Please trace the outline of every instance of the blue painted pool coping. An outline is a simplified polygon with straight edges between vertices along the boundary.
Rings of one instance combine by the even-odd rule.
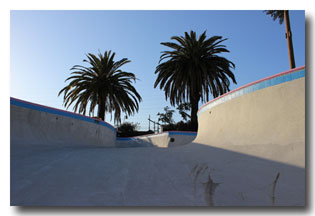
[[[228,101],[235,98],[260,90],[269,87],[277,85],[305,77],[305,66],[303,66],[298,68],[278,74],[275,75],[255,82],[236,89],[210,101],[201,107],[198,112],[198,117],[205,111],[213,107]]]
[[[183,135],[192,136],[196,136],[197,134],[197,132],[190,132],[176,131],[169,131],[169,133],[168,131],[169,135]]]
[[[81,114],[72,113],[67,111],[61,110],[54,108],[36,104],[18,99],[10,97],[10,104],[13,105],[21,107],[35,110],[57,115],[64,116],[80,120],[96,124],[104,126],[110,129],[116,134],[116,129],[111,125],[103,121],[98,120],[87,116],[79,115]]]

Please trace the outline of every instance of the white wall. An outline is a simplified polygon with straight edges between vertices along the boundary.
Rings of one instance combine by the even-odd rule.
[[[302,167],[305,167],[305,78],[301,78],[295,80],[266,88],[244,95],[213,107],[201,113],[198,119],[199,123],[198,135],[195,141],[200,143],[251,155]]]

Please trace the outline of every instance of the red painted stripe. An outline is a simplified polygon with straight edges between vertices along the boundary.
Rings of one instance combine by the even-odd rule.
[[[277,77],[287,74],[292,73],[299,70],[305,69],[305,66],[301,66],[287,71],[282,72],[278,74],[273,75],[253,82],[240,87],[233,90],[222,95],[217,97],[210,101],[200,107],[197,113],[204,107],[213,102],[234,92],[238,91],[249,86],[251,86],[258,83],[271,79]]]
[[[55,108],[43,105],[34,103],[27,101],[26,101],[12,97],[9,98],[12,98],[14,100],[19,101],[23,103],[29,104],[32,105],[41,107],[50,109],[55,110],[59,112],[62,112],[71,114],[75,115],[80,116],[94,120],[96,120],[100,122],[102,122],[106,124],[115,129],[115,127],[108,123],[104,121],[102,121],[98,119],[87,116],[80,114],[72,112],[70,112],[68,111]]]

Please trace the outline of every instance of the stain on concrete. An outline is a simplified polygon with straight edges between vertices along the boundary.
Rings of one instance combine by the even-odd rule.
[[[272,184],[272,193],[271,197],[272,201],[272,204],[275,205],[276,200],[275,193],[276,189],[276,185],[280,175],[280,172],[278,172],[275,179]]]
[[[202,191],[201,196],[203,193],[204,198],[204,200],[208,206],[214,206],[214,201],[213,197],[216,189],[218,185],[222,184],[213,182],[212,178],[211,178],[208,165],[205,163],[200,165],[198,164],[195,165],[192,170],[191,173],[194,177],[193,181],[194,187],[194,197],[196,198],[197,193],[198,179],[203,178],[203,179],[207,178],[206,181],[207,182],[201,182],[202,188],[203,186],[203,192]]]
[[[191,172],[192,173],[194,173],[198,166],[198,164],[196,164],[193,168]]]
[[[241,200],[245,200],[246,197],[245,196],[243,192],[239,192],[238,195],[240,196]]]
[[[214,202],[213,197],[214,197],[215,189],[221,184],[219,183],[215,183],[211,178],[210,174],[208,174],[208,178],[207,182],[203,183],[204,185],[205,190],[204,191],[205,202],[206,202],[208,206],[214,206]]]
[[[196,196],[197,188],[197,184],[198,176],[199,178],[200,174],[203,174],[208,168],[207,164],[203,164],[199,166],[198,164],[196,165],[195,165],[192,171],[192,174],[194,174],[194,181],[193,179],[194,187],[194,196]]]

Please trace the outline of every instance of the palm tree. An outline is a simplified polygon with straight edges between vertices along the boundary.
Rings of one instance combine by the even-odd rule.
[[[161,44],[173,49],[170,51],[163,51],[160,57],[159,65],[156,68],[155,74],[158,74],[157,78],[154,85],[155,89],[159,85],[160,89],[164,89],[166,99],[169,98],[172,106],[181,104],[187,102],[191,103],[191,122],[192,130],[198,131],[197,118],[198,104],[201,98],[203,102],[210,100],[209,99],[209,93],[216,97],[229,91],[229,87],[230,83],[229,78],[236,84],[236,81],[234,75],[230,69],[235,68],[235,64],[223,57],[217,55],[220,53],[230,52],[221,43],[226,40],[219,36],[214,36],[208,39],[206,37],[206,31],[201,34],[197,40],[195,32],[191,31],[189,35],[186,31],[184,36],[174,36],[170,38],[178,42],[179,43],[166,42]]]
[[[104,121],[105,116],[105,112],[115,113],[114,118],[115,122],[120,122],[121,120],[120,116],[122,112],[126,113],[127,115],[131,115],[138,111],[139,107],[139,102],[143,99],[132,85],[132,81],[136,81],[136,78],[134,74],[129,72],[125,72],[119,69],[122,66],[131,61],[126,58],[124,58],[118,61],[114,61],[115,52],[107,51],[103,55],[99,52],[98,57],[90,53],[87,56],[88,60],[83,60],[83,62],[87,62],[90,66],[88,67],[77,65],[70,69],[73,71],[71,76],[64,81],[72,80],[71,82],[60,91],[58,96],[64,92],[64,106],[68,109],[71,104],[75,102],[74,109],[75,113],[77,110],[85,116],[87,109],[87,105],[90,104],[89,115],[93,114],[97,104],[98,107],[98,112],[97,116]]]
[[[286,36],[288,47],[289,59],[290,63],[290,67],[291,69],[296,67],[295,64],[294,51],[293,49],[292,34],[290,25],[289,12],[288,10],[265,10],[264,12],[272,17],[274,21],[278,19],[281,26],[284,20],[285,21],[286,31]]]

